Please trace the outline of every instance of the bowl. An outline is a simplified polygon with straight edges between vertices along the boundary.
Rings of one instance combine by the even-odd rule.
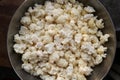
[[[102,30],[104,34],[105,33],[109,33],[111,37],[110,36],[109,42],[108,42],[104,45],[108,47],[107,56],[102,63],[94,68],[94,70],[91,75],[87,77],[87,80],[101,80],[105,77],[109,70],[113,62],[115,54],[116,46],[116,38],[114,26],[110,17],[107,11],[104,7],[99,0],[77,0],[79,1],[85,4],[85,5],[89,5],[95,8],[96,12],[95,15],[99,16],[98,17],[103,19],[105,24],[105,28]],[[41,80],[37,77],[35,77],[24,71],[21,67],[22,62],[21,59],[21,55],[16,54],[13,49],[14,41],[13,41],[15,33],[16,34],[17,34],[20,28],[20,20],[23,15],[24,17],[24,14],[31,5],[32,7],[35,3],[44,4],[45,0],[25,0],[17,10],[14,15],[10,23],[7,37],[7,48],[10,61],[13,68],[21,80]]]

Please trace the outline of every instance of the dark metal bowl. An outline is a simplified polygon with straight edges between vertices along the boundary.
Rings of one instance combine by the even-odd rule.
[[[116,46],[116,39],[115,30],[112,22],[110,17],[108,13],[102,4],[97,0],[78,0],[81,2],[85,4],[85,5],[89,5],[94,7],[96,10],[95,16],[96,15],[98,15],[98,17],[104,19],[105,27],[102,31],[105,33],[106,33],[110,34],[111,38],[110,36],[109,42],[104,45],[108,47],[108,49],[107,54],[108,54],[107,56],[101,64],[95,67],[93,72],[92,72],[91,76],[87,77],[88,79],[89,80],[102,80],[108,72],[113,62],[115,54]],[[39,78],[32,76],[28,73],[24,71],[21,67],[22,62],[21,59],[21,55],[16,54],[13,49],[13,45],[14,43],[13,38],[15,37],[13,37],[17,32],[18,34],[19,29],[21,24],[20,25],[20,20],[21,18],[27,10],[28,8],[28,7],[32,6],[36,3],[42,4],[46,1],[44,0],[27,0],[25,1],[24,1],[22,5],[18,8],[12,19],[10,24],[9,27],[7,39],[7,46],[9,58],[13,68],[17,74],[20,78],[22,80],[40,80]]]

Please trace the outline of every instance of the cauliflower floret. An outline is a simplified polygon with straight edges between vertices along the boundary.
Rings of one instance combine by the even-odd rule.
[[[77,73],[78,80],[87,80],[84,75]]]
[[[54,66],[52,66],[50,71],[48,73],[51,75],[56,75],[58,73],[59,69],[58,67]]]
[[[52,14],[55,19],[59,17],[59,16],[63,14],[64,10],[63,12],[63,9],[59,8],[55,9],[52,11]]]
[[[79,16],[80,13],[79,12],[76,8],[72,8],[71,10],[71,14],[76,15],[74,16]]]
[[[96,20],[96,26],[100,29],[104,28],[104,26],[103,19],[99,19],[101,20]]]
[[[90,38],[88,34],[83,34],[82,37],[83,41],[88,42],[91,40],[88,38]]]
[[[58,3],[63,4],[64,2],[64,0],[54,0]]]
[[[23,35],[31,33],[30,32],[27,27],[23,26],[21,26],[19,33],[19,34]]]
[[[61,60],[60,58],[57,62],[57,65],[60,67],[67,67],[68,63],[66,60],[61,58]]]
[[[88,32],[88,27],[86,26],[81,28],[81,33],[83,34],[87,34]]]
[[[90,13],[95,12],[95,9],[92,7],[90,6],[88,6],[84,8],[84,10]]]
[[[72,78],[71,80],[78,80],[78,78],[76,74],[74,74],[73,73]]]
[[[82,37],[83,36],[79,33],[80,34],[76,34],[75,37],[75,43],[76,41],[79,45],[80,44]]]
[[[66,69],[66,75],[69,77],[71,77],[73,73],[73,66],[74,65],[70,64],[69,65]]]
[[[100,64],[103,60],[102,56],[99,55],[98,54],[94,60],[94,64],[96,65]]]
[[[43,43],[41,42],[37,42],[35,46],[36,48],[41,49],[43,47]]]
[[[75,0],[70,0],[71,3],[75,3],[77,1]]]
[[[64,44],[66,44],[71,40],[69,38],[67,38],[63,39],[64,40],[60,43]]]
[[[49,10],[48,11],[55,9],[54,8],[53,3],[50,1],[46,1],[45,4],[45,11]]]
[[[93,44],[95,43],[99,43],[99,41],[97,37],[93,35],[89,37],[91,38],[90,39]]]
[[[53,53],[55,49],[54,46],[56,44],[52,43],[48,43],[50,44],[46,44],[45,47],[46,51],[50,54],[52,54]]]
[[[41,17],[45,16],[45,11],[42,9],[36,9],[35,16],[36,17]]]
[[[93,18],[94,15],[92,14],[86,14],[83,16],[84,20],[88,20],[92,18]]]
[[[84,67],[80,66],[82,67],[79,67],[79,72],[82,74],[86,75],[90,75],[93,70],[92,68],[86,66]]]
[[[32,31],[38,30],[36,29],[37,25],[33,23],[31,25],[30,23],[29,29]]]
[[[51,63],[55,63],[54,62],[59,60],[59,56],[58,52],[55,52],[51,54],[49,58],[49,62]]]
[[[57,77],[57,79],[55,80],[66,80],[62,77]]]
[[[92,60],[91,59],[91,55],[90,55],[86,53],[81,53],[81,58],[86,61]]]
[[[96,26],[94,18],[91,18],[88,22],[88,26],[91,28],[95,28]]]
[[[104,53],[107,49],[107,47],[101,46],[99,46],[97,50],[97,53],[100,54],[104,54]]]
[[[66,20],[70,19],[69,18],[69,15],[67,14],[63,14],[61,15],[57,18],[56,22],[61,24],[62,22],[62,24],[66,22]]]
[[[22,67],[26,72],[30,72],[33,68],[33,66],[32,65],[28,63],[24,63],[23,65],[22,63]]]
[[[100,43],[103,44],[109,40],[107,39],[111,36],[108,34],[106,34],[100,37]]]
[[[39,30],[43,29],[45,24],[44,20],[40,20],[42,21],[38,21],[36,22],[37,26],[36,31],[38,29]]]
[[[36,75],[43,75],[44,73],[41,68],[38,68],[36,71]]]
[[[83,66],[87,66],[87,63],[82,59],[81,59],[77,60],[77,62],[79,67],[81,66],[85,67]]]
[[[13,49],[14,47],[15,52],[18,53],[23,54],[26,48],[27,48],[26,44],[14,44]]]
[[[86,53],[91,54],[95,53],[95,50],[91,43],[92,42],[85,42],[83,44],[82,42],[81,50],[84,52],[88,52]]]
[[[24,25],[29,25],[31,23],[31,19],[30,16],[24,16],[23,18],[22,16],[21,23]]]
[[[14,35],[14,41],[19,44],[22,43],[22,39],[20,35],[19,34],[15,34],[17,35]]]
[[[31,54],[31,52],[25,52],[22,56],[22,60],[23,62],[28,60]]]
[[[51,76],[47,74],[46,75],[40,76],[43,80],[55,80],[55,76]]]
[[[97,31],[96,35],[99,37],[104,35],[103,34],[101,31]]]
[[[46,16],[45,18],[48,23],[52,23],[54,20],[55,19],[51,16]]]
[[[73,31],[70,29],[64,28],[60,30],[59,33],[63,36],[69,38],[71,38],[72,37]]]
[[[53,39],[50,35],[45,34],[47,35],[41,36],[42,42],[45,44],[50,43],[54,40]]]

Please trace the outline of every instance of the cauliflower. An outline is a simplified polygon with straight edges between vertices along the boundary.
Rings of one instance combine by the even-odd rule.
[[[33,68],[33,66],[32,65],[28,63],[24,63],[23,65],[22,63],[22,67],[26,72],[30,72]]]
[[[75,37],[75,43],[76,41],[79,45],[80,44],[82,37],[83,36],[79,33],[80,34],[76,34]]]
[[[50,44],[46,44],[45,47],[46,51],[50,54],[52,54],[54,52],[55,48],[54,47],[54,43],[48,43]]]
[[[98,19],[98,16],[94,15],[95,9],[89,5],[87,6],[75,0],[54,0],[52,1],[47,1],[46,0],[44,4],[36,4],[32,7],[29,7],[27,11],[20,21],[22,25],[21,24],[20,29],[18,33],[14,35],[14,40],[15,44],[13,46],[15,52],[22,55],[21,60],[22,58],[22,69],[34,76],[38,76],[43,80],[87,80],[86,76],[92,75],[91,74],[93,70],[92,68],[96,65],[100,64],[107,55],[106,53],[108,46],[107,48],[104,44],[109,41],[109,39],[110,35],[102,32],[102,30],[105,26],[104,27],[103,19]]]
[[[16,53],[18,53],[23,54],[25,49],[28,47],[24,44],[16,44],[13,46]]]
[[[90,13],[95,12],[94,8],[90,6],[88,6],[84,8],[85,10],[86,11]]]
[[[59,60],[59,54],[56,52],[55,52],[51,54],[49,58],[49,60],[51,63],[55,63],[54,62]]]
[[[66,60],[61,58],[61,60],[60,58],[57,62],[57,65],[61,67],[67,67],[68,63]]]
[[[30,16],[24,16],[23,18],[22,16],[21,23],[24,25],[29,25],[31,22]]]

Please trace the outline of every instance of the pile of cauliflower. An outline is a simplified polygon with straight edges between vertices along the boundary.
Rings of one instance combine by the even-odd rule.
[[[104,26],[103,19],[98,19],[94,14],[95,10],[93,7],[89,6],[85,6],[77,1],[73,0],[55,0],[54,2],[48,1],[45,2],[44,5],[36,4],[35,3],[34,7],[30,7],[21,20],[22,25],[20,28],[19,33],[14,36],[14,39],[15,43],[13,47],[15,52],[21,54],[22,56],[22,60],[23,62],[22,67],[24,70],[32,75],[36,76],[40,76],[41,79],[46,80],[87,80],[86,76],[90,75],[93,70],[92,68],[96,65],[100,64],[106,56],[107,47],[103,46],[105,42],[107,42],[110,35],[108,34],[103,34],[101,30],[102,28],[103,30]]]

